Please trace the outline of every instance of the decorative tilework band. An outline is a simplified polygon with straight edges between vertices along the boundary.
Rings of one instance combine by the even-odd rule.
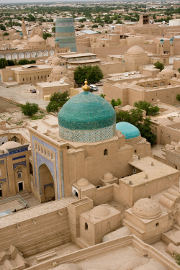
[[[113,125],[103,128],[91,130],[70,130],[65,128],[61,126],[59,128],[60,137],[66,140],[74,142],[80,142],[89,143],[101,141],[106,140],[112,138],[115,134],[115,125]]]

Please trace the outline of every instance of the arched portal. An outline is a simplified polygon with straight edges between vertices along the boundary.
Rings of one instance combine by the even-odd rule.
[[[39,168],[40,187],[40,188],[42,192],[42,201],[46,202],[48,201],[55,200],[55,196],[54,183],[52,175],[48,167],[44,164],[42,164]]]

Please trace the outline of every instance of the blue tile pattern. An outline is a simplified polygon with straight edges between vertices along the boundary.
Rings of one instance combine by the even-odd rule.
[[[4,179],[0,179],[0,182],[6,182],[6,178],[2,178]]]
[[[13,169],[14,169],[18,166],[22,166],[20,165],[26,166],[26,161],[20,161],[22,162],[14,163],[13,165]]]
[[[74,130],[90,130],[102,128],[106,127],[111,126],[115,124],[116,118],[115,112],[113,108],[106,100],[99,96],[93,94],[89,92],[83,92],[73,97],[67,102],[64,105],[60,111],[59,110],[58,119],[59,125],[67,129]]]
[[[11,159],[13,160],[17,160],[18,159],[25,158],[27,156],[25,155],[21,155],[23,156],[18,156],[14,158]]]
[[[39,167],[43,164],[45,164],[49,169],[52,175],[52,176],[54,180],[56,175],[57,185],[57,198],[60,199],[60,192],[59,190],[60,182],[64,184],[63,174],[61,174],[61,180],[60,180],[60,176],[58,166],[57,167],[58,161],[58,154],[57,149],[45,142],[38,138],[33,135],[32,138],[32,148],[34,164],[35,172],[35,183],[37,187],[37,181],[38,181],[40,187],[39,169]],[[35,144],[37,142],[48,149],[54,153],[55,157],[55,160],[56,168],[54,171],[54,163],[47,158],[42,155],[36,151]],[[36,171],[35,156],[36,158],[38,171]],[[37,179],[37,175],[38,175],[38,179]],[[63,194],[62,195],[63,197]]]
[[[91,130],[70,130],[65,128],[61,126],[59,128],[59,133],[60,137],[72,142],[80,142],[89,143],[96,142],[100,141],[107,140],[113,137],[115,133],[115,125],[113,125],[103,128]]]

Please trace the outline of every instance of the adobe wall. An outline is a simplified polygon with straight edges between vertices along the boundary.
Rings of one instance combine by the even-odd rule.
[[[131,245],[135,248],[140,252],[140,254],[153,258],[161,263],[170,270],[178,270],[179,266],[165,255],[164,254],[153,247],[145,243],[136,237],[134,236],[126,236],[121,238],[105,242],[106,243],[101,243],[85,249],[82,249],[73,253],[55,258],[50,259],[45,262],[29,267],[29,269],[27,270],[49,270],[53,265],[56,266],[60,264],[71,263],[75,263],[80,261],[81,260],[87,259],[97,255],[100,254],[112,251],[117,248],[124,247]]]
[[[4,82],[8,82],[13,81],[15,80],[15,76],[14,71],[9,68],[4,68],[6,69],[1,69],[0,71],[1,79],[0,81]]]
[[[106,82],[103,87],[104,93],[106,96],[105,98],[109,101],[113,100],[111,99],[115,99],[115,100],[119,98],[120,99],[122,103],[121,105],[124,106],[129,104],[129,91],[128,86],[124,86],[118,83],[116,84],[112,84],[108,82]]]
[[[173,63],[173,68],[174,70],[178,70],[180,67],[180,59],[175,59]]]
[[[168,188],[172,185],[174,184],[178,184],[178,178],[179,174],[178,172],[170,176],[158,178],[148,181],[144,182],[140,185],[139,185],[134,186],[124,183],[120,178],[119,185],[114,184],[113,187],[113,196],[114,200],[119,202],[126,206],[131,207],[132,207],[135,202],[139,199],[148,197],[158,193]]]
[[[166,150],[165,152],[166,154],[166,158],[167,162],[169,162],[171,166],[177,168],[179,171],[180,169],[180,157],[179,152],[174,151],[170,151]]]
[[[132,106],[134,106],[134,103],[142,100],[146,100],[144,98],[145,94],[143,90],[142,91],[138,89],[136,91],[135,87],[137,86],[134,86],[134,88],[129,88],[128,91],[128,103],[126,103]]]
[[[55,93],[55,92],[59,92],[62,93],[69,90],[69,84],[61,84],[63,85],[54,86],[44,87],[40,85],[37,85],[36,87],[38,91],[39,89],[39,96],[42,100],[43,99],[45,95],[51,95]]]
[[[65,203],[57,201],[34,207],[30,209],[26,209],[26,211],[22,211],[18,213],[4,217],[0,225],[0,236],[1,240],[0,245],[0,252],[12,245],[16,246],[18,250],[22,252],[25,257],[32,255],[71,241],[70,231],[69,227],[67,207],[66,208]]]
[[[158,89],[154,89],[149,91],[145,91],[144,94],[144,100],[151,103],[152,102],[157,100],[158,98],[161,102],[166,103],[172,105],[174,105],[178,103],[178,101],[176,99],[176,95],[179,94],[180,90],[180,85],[174,86],[171,85],[170,88],[167,84],[167,86]]]
[[[157,133],[156,131],[157,139],[157,143],[160,144],[164,145],[167,144],[171,143],[171,141],[176,141],[176,142],[180,141],[180,131],[179,129],[175,129],[171,127],[163,126],[159,125],[157,128]]]
[[[121,62],[108,62],[106,63],[102,63],[98,66],[100,67],[102,71],[104,76],[107,76],[108,74],[115,73],[121,73],[126,71],[126,67],[125,64],[124,64]]]

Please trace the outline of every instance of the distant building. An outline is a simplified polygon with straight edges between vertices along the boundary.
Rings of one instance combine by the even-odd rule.
[[[76,41],[75,36],[74,23],[73,18],[57,18],[56,21],[56,40],[55,38],[56,44],[58,44],[60,48],[69,48],[70,50],[70,51],[74,52],[78,51],[76,49]]]

